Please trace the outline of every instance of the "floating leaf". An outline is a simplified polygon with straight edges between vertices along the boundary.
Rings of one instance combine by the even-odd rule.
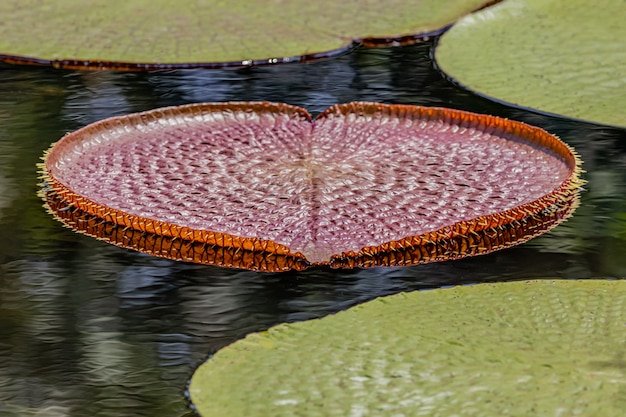
[[[610,0],[595,4],[579,0],[510,0],[459,20],[452,29],[442,36],[436,50],[436,60],[442,70],[466,87],[481,94],[519,106],[535,108],[541,111],[616,126],[626,126],[626,50],[624,43],[626,28],[623,21],[626,14],[626,3],[622,0]]]
[[[621,417],[626,409],[626,281],[551,281],[547,280],[476,285],[401,294],[380,298],[325,318],[292,324],[282,324],[261,333],[253,334],[219,351],[195,371],[188,388],[191,399],[201,416],[249,417],[262,416],[436,415],[441,416],[544,416],[567,415]]]
[[[278,1],[178,2],[170,0],[139,1],[99,0],[86,2],[81,0],[55,0],[42,2],[34,0],[3,0],[0,4],[0,60],[19,63],[53,65],[57,67],[130,70],[201,67],[286,62],[332,55],[352,47],[353,41],[368,44],[390,44],[408,42],[439,33],[461,16],[493,2],[484,0],[404,0],[314,1],[304,0]]]
[[[70,227],[121,246],[175,259],[260,270],[304,269],[311,264],[329,264],[333,267],[418,264],[486,253],[525,241],[546,231],[567,218],[578,204],[580,184],[578,162],[568,145],[543,130],[519,122],[447,109],[371,103],[355,103],[333,106],[314,119],[302,108],[267,102],[202,104],[167,108],[99,121],[64,137],[49,151],[43,167],[46,186],[44,196],[51,211]]]

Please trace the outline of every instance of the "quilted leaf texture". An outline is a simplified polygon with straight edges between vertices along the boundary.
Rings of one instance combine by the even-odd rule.
[[[416,292],[383,297],[322,319],[276,326],[265,332],[252,334],[219,351],[196,370],[188,387],[191,399],[201,416],[247,417],[262,416],[341,416],[358,415],[395,416],[543,416],[568,415],[622,417],[626,406],[626,281],[582,280],[541,280],[476,285]]]
[[[441,37],[435,54],[438,65],[445,73],[467,88],[496,100],[545,112],[607,125],[626,127],[626,49],[624,43],[626,32],[623,17],[626,13],[626,3],[621,0],[609,0],[594,4],[580,0],[508,0],[497,5],[461,19]]]
[[[580,185],[578,158],[566,144],[541,129],[500,118],[447,109],[371,103],[350,103],[331,107],[314,119],[302,108],[277,103],[207,103],[168,108],[104,120],[67,135],[52,147],[43,166],[47,186],[43,195],[53,213],[71,227],[119,245],[174,259],[261,270],[302,269],[315,263],[347,268],[380,265],[410,265],[486,253],[522,242],[544,232],[568,217],[577,205]]]

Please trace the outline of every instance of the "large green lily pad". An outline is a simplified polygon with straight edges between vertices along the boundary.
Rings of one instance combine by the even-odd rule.
[[[189,389],[191,399],[202,416],[478,416],[622,416],[626,407],[626,281],[580,281],[546,280],[466,286],[383,297],[323,319],[277,326],[266,332],[251,335],[222,350],[198,368],[191,381]]]
[[[508,0],[493,7],[463,18],[442,36],[436,50],[436,60],[443,71],[471,90],[518,106],[529,107],[542,111],[609,125],[626,126],[626,26],[624,22],[626,3],[622,0],[609,0],[593,3],[581,0]]]
[[[354,40],[389,42],[409,40],[413,37],[442,30],[460,17],[492,2],[485,0],[391,0],[383,2],[376,0],[337,1],[333,0],[253,1],[249,0],[194,2],[179,2],[171,0],[93,0],[88,2],[80,0],[5,0],[0,3],[0,59],[11,62],[42,64],[69,67],[147,69],[158,67],[210,66],[216,64],[250,65],[258,61],[271,63],[295,60],[302,56],[325,55],[349,48]]]

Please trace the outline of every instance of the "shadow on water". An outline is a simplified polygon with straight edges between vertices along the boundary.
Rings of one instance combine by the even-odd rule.
[[[407,47],[359,50],[339,58],[307,64],[216,71],[194,70],[147,73],[78,72],[0,65],[0,293],[0,416],[190,416],[183,393],[188,376],[207,355],[253,331],[259,331],[281,322],[291,322],[325,316],[378,296],[445,285],[537,278],[623,278],[626,274],[626,152],[626,131],[566,120],[500,105],[455,87],[435,70],[429,57],[431,42]],[[581,153],[588,182],[581,206],[573,218],[550,233],[519,247],[470,259],[411,267],[342,271],[319,268],[298,273],[266,274],[173,262],[120,249],[66,230],[43,210],[36,194],[38,180],[35,166],[44,150],[66,133],[106,117],[165,106],[207,101],[246,101],[251,100],[281,101],[304,107],[315,114],[333,104],[357,100],[443,106],[494,114],[535,124],[561,136]]]

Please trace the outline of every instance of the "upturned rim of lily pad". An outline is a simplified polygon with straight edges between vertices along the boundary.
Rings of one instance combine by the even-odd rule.
[[[101,120],[67,135],[48,150],[40,167],[44,184],[41,194],[49,211],[64,224],[75,230],[120,246],[166,258],[222,266],[264,271],[302,270],[314,265],[328,265],[333,268],[348,268],[382,266],[406,266],[484,254],[522,243],[551,229],[568,218],[579,204],[579,195],[584,182],[581,178],[580,159],[571,147],[543,129],[515,121],[453,109],[361,102],[333,105],[314,119],[307,111],[297,106],[266,102],[229,102],[194,104],[160,109]],[[502,137],[507,141],[523,143],[557,157],[568,169],[568,177],[552,189],[546,190],[540,197],[508,209],[457,221],[417,235],[409,234],[377,244],[335,251],[324,259],[309,259],[301,250],[293,250],[290,246],[262,236],[236,235],[223,230],[201,229],[133,214],[109,204],[100,203],[74,190],[61,179],[65,158],[73,152],[81,153],[90,147],[89,141],[96,138],[94,143],[108,140],[113,130],[122,131],[176,123],[208,116],[221,118],[224,113],[273,117],[284,117],[317,126],[328,119],[363,118],[387,118],[393,121],[407,121],[413,126],[430,124],[441,125],[446,129],[477,132]],[[89,172],[75,172],[71,175],[90,175]]]
[[[360,46],[377,47],[408,45],[422,41],[427,41],[444,33],[452,25],[448,25],[443,29],[418,35],[402,37],[391,39],[356,39],[344,46],[333,50],[316,53],[297,55],[286,57],[272,57],[264,59],[248,59],[236,61],[216,62],[161,63],[143,63],[103,60],[57,59],[44,59],[35,57],[4,54],[0,54],[0,62],[13,65],[36,66],[52,67],[56,69],[97,71],[108,70],[122,72],[133,72],[179,70],[204,69],[208,70],[229,69],[237,69],[299,63],[312,63],[317,61],[339,57],[349,53]]]

